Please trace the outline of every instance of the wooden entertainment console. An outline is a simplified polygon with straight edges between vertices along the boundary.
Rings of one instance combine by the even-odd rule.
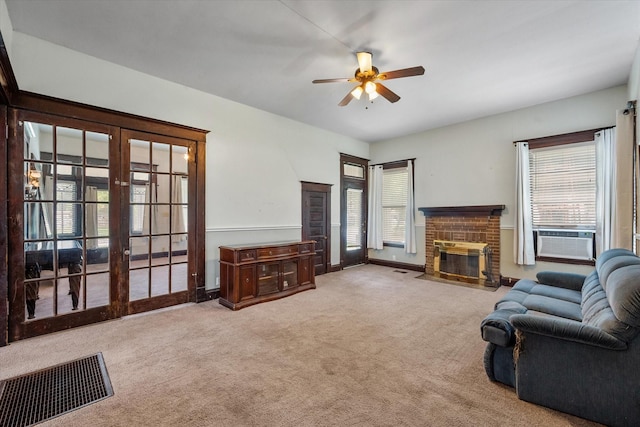
[[[233,310],[237,310],[255,304],[285,297],[303,291],[315,288],[314,256],[315,252],[315,241],[303,241],[299,242],[283,242],[259,245],[242,245],[220,246],[220,294],[219,303]]]

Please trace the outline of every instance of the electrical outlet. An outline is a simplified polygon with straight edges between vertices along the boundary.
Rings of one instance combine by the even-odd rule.
[[[396,260],[396,255],[392,255],[392,260],[396,261],[394,260]]]
[[[216,277],[216,285],[219,286],[220,284],[220,277],[218,277],[220,276]]]

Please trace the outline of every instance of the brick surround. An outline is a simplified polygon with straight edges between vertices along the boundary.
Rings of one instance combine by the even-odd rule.
[[[425,214],[426,246],[425,274],[434,276],[434,240],[443,240],[487,243],[492,250],[491,271],[493,278],[493,283],[485,283],[490,286],[499,286],[500,280],[500,218],[504,205],[492,205],[490,206],[454,207],[446,208],[418,208]]]

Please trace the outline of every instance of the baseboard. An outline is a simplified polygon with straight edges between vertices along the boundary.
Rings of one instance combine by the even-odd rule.
[[[220,289],[207,289],[199,288],[196,292],[196,302],[199,302],[197,303],[213,300],[219,298],[220,293]]]
[[[368,258],[368,263],[372,264],[377,265],[385,266],[399,269],[415,271],[424,272],[425,270],[425,265],[420,265],[405,263],[394,261]]]
[[[507,286],[512,287],[520,279],[516,278],[500,276],[500,285],[503,286]]]
[[[341,264],[337,264],[335,265],[331,265],[329,272],[337,272],[342,270],[343,269]]]

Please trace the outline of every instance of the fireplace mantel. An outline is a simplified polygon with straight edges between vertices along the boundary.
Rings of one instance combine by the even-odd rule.
[[[424,214],[425,217],[434,216],[500,216],[505,208],[505,205],[480,205],[478,206],[464,206],[442,207],[421,207],[417,209]]]

